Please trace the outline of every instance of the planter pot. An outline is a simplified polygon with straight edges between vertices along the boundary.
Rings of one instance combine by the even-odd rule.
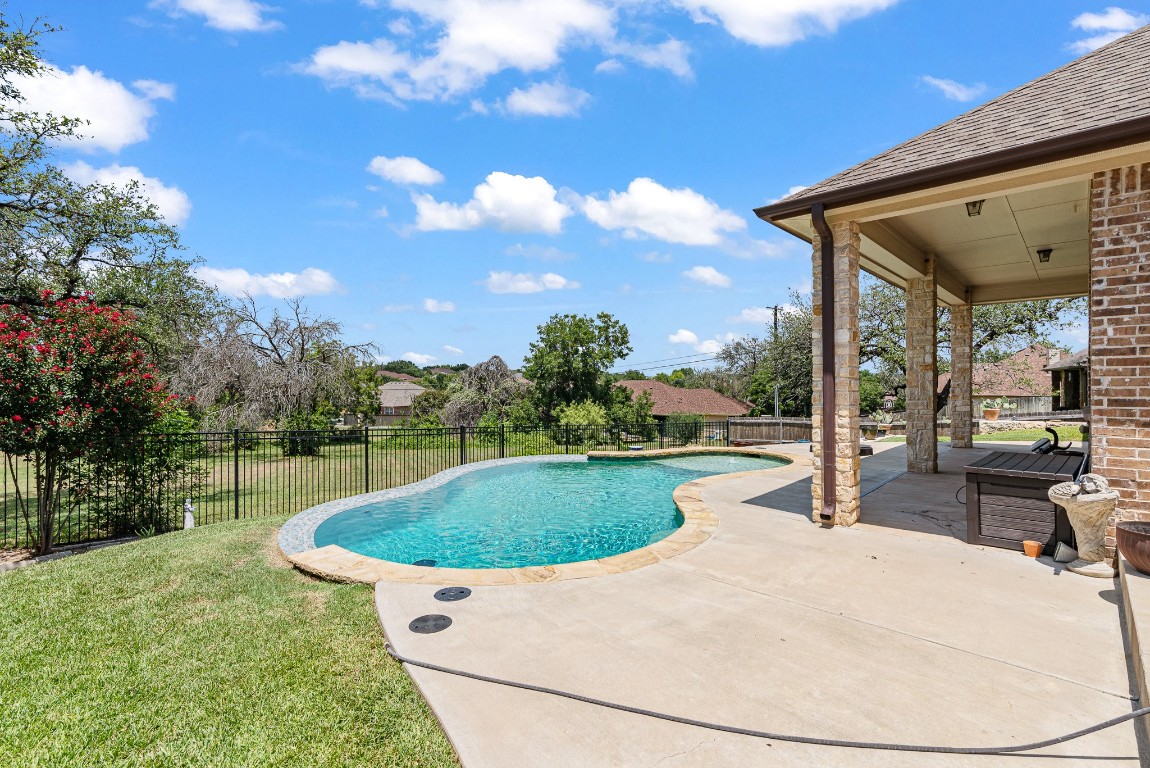
[[[1116,536],[1118,549],[1124,558],[1136,569],[1144,574],[1150,575],[1150,523],[1137,521],[1121,521],[1116,524]]]
[[[1030,540],[1026,540],[1022,542],[1024,552],[1027,557],[1036,558],[1040,556],[1044,547],[1041,542]]]
[[[983,419],[990,421],[994,421],[998,418],[1000,413],[1000,409],[982,409]]]

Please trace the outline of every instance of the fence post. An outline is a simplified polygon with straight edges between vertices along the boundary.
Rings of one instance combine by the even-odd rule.
[[[569,454],[570,452],[571,432],[571,428],[569,424],[565,426],[565,437],[564,441],[565,449],[565,454]]]
[[[370,493],[370,456],[369,429],[365,420],[364,433],[364,493]]]
[[[234,495],[234,519],[240,520],[240,470],[239,463],[240,451],[239,428],[233,429],[233,473]]]
[[[466,441],[467,427],[461,425],[459,428],[460,445],[459,452],[459,464],[462,465],[467,462],[466,453]]]
[[[725,439],[725,443],[727,447],[731,447],[731,435],[730,433],[731,421],[730,417],[727,417],[726,422]]]
[[[665,447],[665,421],[659,423],[659,448],[662,449]]]
[[[499,427],[499,458],[505,458],[505,427],[504,422],[501,421]]]

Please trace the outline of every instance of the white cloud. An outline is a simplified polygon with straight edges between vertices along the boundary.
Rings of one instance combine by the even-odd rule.
[[[1111,6],[1106,8],[1103,13],[1082,13],[1071,22],[1072,27],[1088,33],[1097,33],[1081,40],[1075,41],[1068,46],[1071,51],[1078,54],[1088,53],[1107,44],[1132,31],[1150,23],[1150,16]]]
[[[15,76],[11,79],[25,98],[28,110],[82,119],[89,123],[78,128],[80,148],[89,151],[97,148],[116,153],[125,146],[148,139],[149,122],[156,114],[153,100],[174,98],[174,86],[149,80],[135,81],[139,96],[119,82],[84,66],[78,66],[67,72],[49,65],[42,75],[34,77]]]
[[[452,230],[470,230],[485,226],[492,226],[504,231],[528,232],[533,231],[555,234],[561,233],[563,220],[573,212],[570,208],[556,199],[556,190],[542,177],[527,177],[493,171],[474,191],[473,198],[465,204],[442,203],[425,194],[413,194],[412,198],[417,210],[416,228],[425,231]]]
[[[420,366],[426,366],[437,360],[436,356],[413,352],[407,352],[402,355],[402,359],[408,360]]]
[[[499,294],[521,294],[536,293],[548,290],[577,289],[581,284],[554,273],[546,273],[537,276],[531,273],[514,273],[507,271],[491,271],[483,284],[489,292]]]
[[[952,80],[933,77],[934,76],[925,75],[920,78],[922,82],[938,90],[948,99],[960,102],[968,102],[982,95],[988,89],[984,83],[976,83],[969,86]]]
[[[598,74],[603,74],[616,73],[624,70],[625,68],[623,64],[615,58],[611,58],[603,61],[594,68],[594,72]]]
[[[672,38],[657,44],[643,44],[623,42],[615,42],[605,46],[607,53],[628,58],[646,67],[656,69],[665,69],[682,78],[689,78],[694,74],[688,59],[690,48],[680,40]],[[595,72],[614,71],[606,61],[595,67]],[[618,68],[623,67],[618,61],[614,60]],[[608,64],[607,70],[600,69]]]
[[[693,347],[695,351],[700,353],[715,354],[722,350],[723,346],[722,342],[716,339],[709,339],[701,342]]]
[[[252,0],[153,0],[149,7],[166,9],[170,15],[176,17],[186,14],[203,16],[208,26],[225,31],[235,32],[252,31],[266,31],[282,28],[282,23],[264,18],[264,13],[275,9]]]
[[[403,185],[419,185],[426,186],[440,184],[444,179],[444,174],[413,157],[401,156],[392,158],[381,156],[377,156],[372,159],[367,167],[368,171],[387,180]]]
[[[895,4],[896,0],[755,0],[671,0],[672,4],[688,11],[697,23],[719,23],[735,38],[758,46],[784,46],[804,39],[813,34],[826,34],[835,32],[840,24],[883,10]]]
[[[412,43],[413,54],[399,50],[393,42],[383,38],[370,42],[346,42],[319,48],[300,69],[332,85],[352,87],[362,96],[388,97],[403,100],[448,98],[474,90],[495,74],[509,69],[527,73],[546,71],[560,63],[562,50],[589,40],[610,39],[614,33],[614,12],[593,0],[502,0],[494,3],[489,0],[391,0],[392,11],[408,11],[421,17],[425,24],[438,30],[440,37],[429,46],[420,40]],[[429,56],[422,53],[429,48],[433,51]]]
[[[728,322],[735,323],[743,323],[760,324],[773,322],[774,315],[772,308],[758,307],[744,309],[735,317],[728,318]]]
[[[464,354],[462,349],[451,345],[444,345],[444,351],[452,355],[456,356],[460,356]]]
[[[505,249],[505,254],[509,256],[517,256],[547,262],[558,262],[565,261],[575,258],[575,254],[569,253],[552,246],[542,246],[535,244],[526,245],[516,244]]]
[[[732,212],[722,209],[715,203],[689,188],[669,189],[648,178],[636,178],[630,184],[626,192],[610,192],[607,201],[590,196],[582,199],[583,212],[591,221],[608,230],[623,230],[624,236],[634,238],[644,234],[668,242],[696,245],[716,245],[723,241],[723,232],[743,231],[746,227],[745,220]]]
[[[423,306],[424,310],[430,313],[449,313],[455,311],[456,305],[450,301],[441,301],[431,298],[426,298],[423,302]]]
[[[132,87],[142,94],[147,100],[163,100],[174,101],[176,88],[174,84],[147,79],[133,81]]]
[[[146,176],[138,167],[114,165],[96,169],[82,160],[63,167],[65,174],[74,181],[84,185],[98,183],[123,188],[134,182],[139,184],[140,192],[152,202],[167,223],[177,226],[183,225],[189,218],[192,206],[189,197],[177,187],[166,185],[156,178]]]
[[[307,295],[318,295],[329,294],[340,289],[338,282],[329,272],[315,268],[306,268],[300,273],[289,272],[264,274],[250,273],[243,268],[223,269],[207,267],[201,267],[196,270],[196,274],[199,279],[218,288],[224,293],[235,296],[249,295],[254,296],[266,295],[273,298],[294,298]]]
[[[682,275],[693,281],[716,287],[730,287],[732,281],[730,277],[722,273],[710,266],[696,266],[683,272]]]
[[[692,331],[685,329],[680,329],[668,336],[668,342],[675,344],[686,344],[695,345],[699,342],[697,335]]]
[[[576,115],[589,100],[591,95],[585,91],[572,87],[560,82],[549,82],[535,83],[524,89],[514,89],[504,100],[501,106],[509,114],[520,116],[562,117]]]

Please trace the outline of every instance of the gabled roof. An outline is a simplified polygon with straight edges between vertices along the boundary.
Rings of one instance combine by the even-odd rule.
[[[1062,358],[1058,361],[1047,365],[1044,370],[1048,371],[1067,370],[1081,368],[1085,368],[1089,366],[1089,350],[1085,349],[1076,353]]]
[[[841,205],[902,193],[1120,146],[1150,140],[1150,24],[1052,72],[992,100],[948,122],[782,200],[755,210],[762,219],[775,220],[808,211],[814,203]]]
[[[390,371],[382,370],[377,373],[377,378],[393,380],[393,381],[414,382],[418,382],[418,378],[409,374]]]
[[[674,414],[690,414],[732,416],[744,416],[751,410],[746,404],[710,389],[679,388],[654,380],[626,380],[618,382],[618,386],[631,390],[633,399],[645,391],[650,393],[654,403],[652,414],[656,416],[666,416]]]
[[[1051,379],[1045,367],[1051,355],[1051,349],[1042,345],[1034,345],[996,363],[975,363],[972,367],[972,394],[976,397],[1039,397],[1051,395]],[[940,393],[950,379],[951,373],[940,374],[938,381]]]
[[[401,381],[393,381],[379,386],[379,402],[381,407],[410,407],[417,396],[426,390],[425,388],[413,383]]]

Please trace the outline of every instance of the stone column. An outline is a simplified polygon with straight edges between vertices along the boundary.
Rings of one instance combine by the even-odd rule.
[[[1144,352],[1150,345],[1150,207],[1150,162],[1094,174],[1091,185],[1089,333],[1090,380],[1087,391],[1082,393],[1090,408],[1092,472],[1104,476],[1120,495],[1116,513],[1108,522],[1105,540],[1108,558],[1115,557],[1114,523],[1118,519],[1150,520],[1150,370]]]
[[[925,276],[908,280],[906,288],[907,364],[907,471],[919,473],[937,473],[937,433],[936,424],[937,382],[937,301],[933,257],[928,257]]]
[[[951,372],[950,399],[951,443],[954,448],[971,448],[973,441],[972,363],[973,351],[972,307],[969,303],[951,307]]]
[[[835,367],[836,373],[835,424],[829,426],[835,430],[837,449],[835,457],[823,457],[822,452],[822,374],[822,311],[824,299],[821,275],[821,244],[816,234],[813,245],[813,395],[812,436],[814,469],[812,478],[813,520],[819,523],[823,504],[822,468],[824,459],[835,462],[837,505],[834,525],[852,525],[858,520],[860,495],[859,360],[859,227],[855,221],[830,225],[835,245],[834,253],[836,283],[827,298],[835,303]]]

